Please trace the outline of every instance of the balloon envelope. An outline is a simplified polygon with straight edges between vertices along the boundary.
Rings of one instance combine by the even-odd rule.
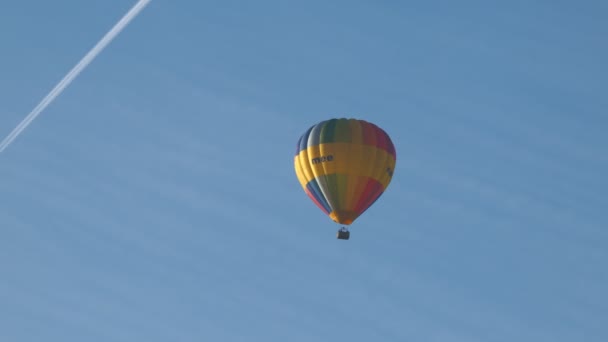
[[[371,206],[382,194],[390,183],[396,163],[396,153],[393,143],[386,132],[374,124],[363,120],[342,118],[323,121],[309,128],[299,139],[294,164],[296,175],[305,192],[319,208],[335,222],[345,225],[349,225]]]

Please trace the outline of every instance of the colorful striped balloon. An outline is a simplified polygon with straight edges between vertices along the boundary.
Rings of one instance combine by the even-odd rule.
[[[350,225],[378,199],[390,183],[396,163],[396,153],[393,143],[385,131],[373,124],[362,120],[341,118],[323,121],[311,127],[300,137],[294,162],[297,177],[304,190],[314,203],[335,222],[345,225]]]

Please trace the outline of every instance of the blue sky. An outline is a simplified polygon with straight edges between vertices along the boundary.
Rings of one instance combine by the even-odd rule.
[[[1,156],[0,165],[0,341],[458,341],[604,341],[608,339],[607,200],[608,151],[606,9],[605,1],[525,1],[412,1],[154,1]],[[123,0],[94,1],[0,2],[0,135],[4,137],[135,2]],[[297,139],[311,124],[332,117],[357,117],[377,123],[391,135],[399,155],[395,175],[387,192],[352,227],[350,241],[335,240],[336,225],[305,196],[296,179],[292,163]]]

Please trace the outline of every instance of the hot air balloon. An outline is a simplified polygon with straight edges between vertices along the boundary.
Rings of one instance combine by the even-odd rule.
[[[337,238],[348,240],[351,234],[346,227],[350,225],[379,199],[391,181],[396,163],[396,151],[391,139],[384,130],[372,123],[357,119],[335,118],[320,122],[310,127],[299,139],[294,160],[295,173],[303,189],[310,199],[327,215],[335,222],[343,226],[337,233]]]

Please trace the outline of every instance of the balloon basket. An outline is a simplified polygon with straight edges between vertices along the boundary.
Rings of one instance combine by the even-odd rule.
[[[339,230],[338,229],[337,235],[337,239],[339,239],[348,240],[350,236],[350,232],[345,228],[344,227]]]

